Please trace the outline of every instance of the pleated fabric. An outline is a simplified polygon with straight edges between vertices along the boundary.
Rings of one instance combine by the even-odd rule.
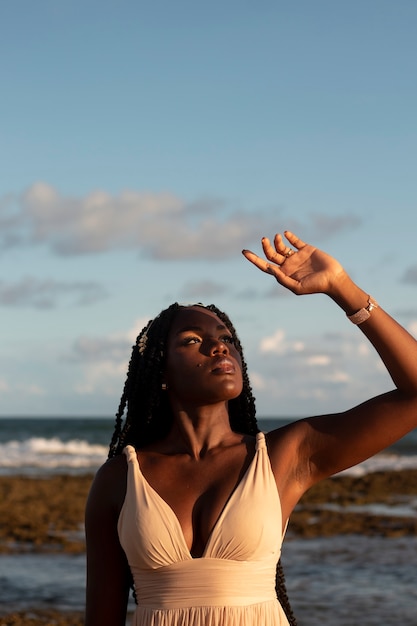
[[[276,565],[280,557],[283,535],[280,499],[267,452],[264,433],[257,433],[255,457],[224,507],[211,533],[201,558],[193,558],[188,548],[178,519],[171,508],[148,483],[141,472],[135,449],[128,445],[124,450],[128,462],[127,491],[118,522],[119,539],[126,554],[132,572],[138,603],[131,626],[288,626],[288,622],[275,594],[275,577]]]

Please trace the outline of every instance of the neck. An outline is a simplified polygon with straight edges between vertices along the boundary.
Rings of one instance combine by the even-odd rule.
[[[188,411],[183,408],[174,412],[174,419],[173,426],[166,440],[173,448],[179,451],[190,454],[194,459],[202,458],[207,452],[224,444],[237,435],[230,428],[229,417],[226,404],[221,406],[207,407],[196,409],[194,406],[192,412]]]

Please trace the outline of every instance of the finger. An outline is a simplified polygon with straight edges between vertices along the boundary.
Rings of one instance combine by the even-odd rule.
[[[243,250],[242,253],[245,257],[248,260],[262,271],[270,274],[274,274],[273,269],[270,263],[249,250]]]
[[[299,282],[295,279],[288,275],[277,266],[271,266],[271,273],[275,278],[278,283],[284,287],[285,287],[294,293],[299,293]]]
[[[284,242],[282,238],[281,233],[277,233],[274,238],[274,245],[279,255],[283,258],[278,262],[282,265],[287,259],[298,251],[291,248]]]
[[[280,261],[281,264],[288,258],[296,252],[296,251],[291,248],[287,245],[284,242],[280,233],[276,233],[274,240],[274,244],[277,251],[283,258],[281,262]]]
[[[274,276],[278,283],[295,293],[299,292],[298,291],[298,281],[297,281],[286,275],[284,273],[278,265],[272,265],[254,253],[248,250],[243,250],[242,253],[248,260],[262,271],[271,275]]]
[[[285,256],[286,252],[288,251],[288,247],[284,242],[280,233],[277,233],[274,238],[274,245],[277,252],[283,256]]]
[[[287,230],[283,232],[286,238],[292,246],[293,246],[298,250],[299,250],[307,245],[304,241],[299,238],[293,233]]]
[[[280,247],[281,248],[277,247],[277,238],[280,235],[275,235],[274,243],[275,249],[272,245],[270,241],[267,237],[262,238],[262,247],[264,252],[267,259],[278,264],[282,264],[285,261],[285,244],[282,243]],[[284,251],[281,251],[282,248]]]

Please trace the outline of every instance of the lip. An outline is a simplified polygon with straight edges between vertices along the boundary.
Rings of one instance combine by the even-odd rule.
[[[233,362],[227,358],[224,357],[216,359],[214,366],[210,369],[214,373],[220,373],[231,374],[235,373],[235,366]]]

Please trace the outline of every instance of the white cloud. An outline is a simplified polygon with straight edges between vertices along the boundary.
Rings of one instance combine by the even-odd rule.
[[[296,352],[303,352],[305,349],[305,343],[301,341],[295,341],[291,346],[292,349]]]
[[[132,346],[138,334],[150,319],[141,317],[136,320],[130,329],[119,331],[104,337],[90,337],[84,336],[77,339],[73,346],[73,352],[70,359],[81,362],[81,376],[74,386],[74,392],[81,395],[92,394],[99,394],[107,396],[121,395],[123,382],[126,375]]]
[[[259,348],[261,353],[272,353],[281,355],[289,352],[292,353],[298,353],[303,352],[305,346],[303,342],[299,340],[291,342],[287,341],[285,331],[281,329],[277,329],[272,335],[263,338],[260,342]]]
[[[0,220],[2,242],[1,246],[42,244],[48,246],[54,253],[64,256],[103,252],[116,249],[135,249],[153,259],[185,259],[190,258],[225,259],[250,242],[259,241],[261,235],[271,229],[273,221],[266,213],[235,211],[225,215],[224,206],[216,199],[207,199],[189,203],[171,193],[153,193],[127,190],[114,195],[101,190],[92,192],[82,197],[65,197],[47,183],[39,182],[31,186],[15,204],[14,213],[10,213],[10,198],[4,199],[4,210]]]
[[[326,366],[330,364],[331,360],[329,356],[327,355],[315,355],[307,358],[306,361],[309,366]]]
[[[278,354],[282,354],[286,351],[285,338],[285,333],[282,329],[278,329],[274,334],[269,336],[262,339],[260,343],[260,350],[262,353],[271,352]]]
[[[147,323],[150,318],[141,317],[136,320],[130,329],[118,331],[105,336],[88,336],[84,335],[79,337],[74,341],[71,354],[66,358],[71,361],[79,361],[82,363],[96,363],[108,361],[113,362],[121,362],[126,363],[130,355],[130,349],[139,333]]]
[[[383,365],[372,347],[365,343],[361,334],[352,333],[349,326],[347,331],[336,336],[327,332],[308,340],[304,336],[295,340],[280,329],[263,339],[263,353],[259,350],[246,355],[255,375],[253,383],[259,415],[282,414],[284,405],[294,415],[303,415],[344,410],[368,398],[392,388],[392,384]]]
[[[189,203],[171,193],[165,192],[154,193],[126,190],[114,195],[102,190],[93,191],[82,197],[64,196],[45,182],[36,182],[13,204],[9,196],[0,198],[0,224],[1,248],[17,245],[45,245],[58,255],[65,256],[104,252],[117,249],[134,249],[153,259],[178,260],[191,258],[200,259],[221,260],[235,254],[237,250],[259,242],[262,235],[275,233],[278,213],[269,211],[253,211],[232,210],[216,198],[202,199]],[[310,219],[309,232],[314,240],[357,225],[357,218],[350,216],[313,215]]]
[[[105,290],[97,281],[58,281],[54,279],[41,279],[31,276],[26,276],[13,283],[8,283],[5,281],[0,281],[0,306],[22,307],[27,306],[42,309],[53,308],[62,300],[70,301],[71,304],[83,306],[92,304],[108,296]]]
[[[357,343],[356,348],[357,354],[365,358],[369,356],[371,352],[370,346],[367,344],[362,342],[358,344]]]
[[[346,383],[350,382],[351,378],[347,373],[340,370],[336,370],[325,376],[325,380],[334,383]]]
[[[123,380],[127,371],[127,362],[115,362],[107,360],[92,364],[84,370],[82,380],[74,385],[74,390],[76,394],[83,395],[94,394],[99,393],[106,396],[113,396],[118,392],[122,393]]]
[[[267,382],[265,378],[260,374],[257,372],[251,372],[249,375],[250,380],[252,388],[257,391],[263,390],[267,388]]]

